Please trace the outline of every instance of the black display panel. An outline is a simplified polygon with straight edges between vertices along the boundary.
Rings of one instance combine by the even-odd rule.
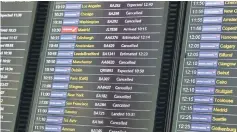
[[[83,132],[151,132],[153,129],[161,63],[164,43],[168,6],[168,2],[138,2],[135,1],[131,2],[52,2],[49,14],[48,25],[46,29],[46,35],[44,44],[36,87],[29,129],[28,132],[64,132],[69,131],[74,132],[78,131]]]
[[[1,35],[1,39],[0,37],[1,42],[0,47],[1,45],[1,125],[0,132],[14,132],[15,122],[17,117],[17,113],[24,75],[26,62],[27,60],[28,50],[30,42],[35,10],[36,6],[36,2],[23,2],[5,1],[1,1],[1,13],[0,11],[1,18],[1,29],[0,27]]]
[[[236,13],[237,1],[196,1],[188,3],[185,28],[185,32],[183,42],[179,73],[173,120],[172,131],[175,132],[179,131],[186,132],[194,131],[199,132],[203,131],[210,132],[224,132],[222,131],[236,132],[237,128],[237,113],[236,108],[237,82],[237,72],[236,68],[237,52],[237,22]]]

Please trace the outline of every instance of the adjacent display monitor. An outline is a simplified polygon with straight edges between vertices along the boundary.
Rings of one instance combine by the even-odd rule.
[[[71,2],[51,2],[46,31],[44,45],[41,56],[41,61],[39,70],[30,122],[29,132],[107,132],[149,132],[153,131],[156,104],[160,72],[166,28],[166,20],[168,9],[168,2],[141,1],[123,2]]]
[[[0,39],[1,43],[0,45],[1,47],[1,68],[0,66],[1,72],[1,108],[0,106],[1,112],[1,125],[0,132],[14,132],[15,123],[17,116],[18,107],[22,86],[25,69],[26,62],[27,60],[28,50],[31,38],[32,28],[34,20],[34,15],[36,6],[36,2],[25,2],[5,1],[1,1],[1,13],[0,11],[1,18],[1,29],[0,27],[1,35]]]
[[[185,32],[183,42],[180,65],[177,89],[173,119],[173,123],[172,132],[191,132],[189,131],[198,132],[222,132],[220,131],[236,132],[237,128],[237,117],[236,112],[237,100],[236,96],[237,92],[237,20],[236,16],[237,12],[236,8],[237,6],[237,1],[194,1],[188,3],[185,28]]]

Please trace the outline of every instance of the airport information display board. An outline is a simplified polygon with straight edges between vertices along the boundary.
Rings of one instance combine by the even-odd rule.
[[[5,1],[1,1],[1,13],[0,11],[1,18],[1,29],[0,27],[1,35],[0,39],[1,41],[1,89],[1,127],[0,132],[14,132],[15,119],[16,121],[18,107],[22,86],[26,62],[27,60],[28,51],[31,35],[33,22],[34,20],[34,15],[36,4],[35,2],[23,2]]]
[[[47,31],[45,39],[44,48],[42,52],[39,73],[35,93],[29,132],[57,132],[78,132],[151,132],[153,129],[160,71],[163,50],[168,2],[150,2],[134,1],[132,2],[52,2],[49,14],[48,21]]]
[[[178,82],[175,106],[173,117],[173,131],[180,131],[184,132],[192,131],[199,132],[203,131],[210,132],[236,132],[237,128],[237,117],[236,113],[237,99],[236,97],[237,93],[237,87],[236,83],[237,79],[237,26],[237,1],[212,1],[208,2],[202,1],[196,1],[194,2],[189,2],[187,10],[185,29],[185,33],[183,41],[183,47],[181,56],[179,78]]]

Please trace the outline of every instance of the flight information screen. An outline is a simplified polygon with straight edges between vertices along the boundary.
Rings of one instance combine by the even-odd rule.
[[[1,43],[0,45],[1,53],[0,61],[1,65],[0,70],[1,68],[1,84],[0,88],[1,98],[1,108],[0,106],[1,114],[1,125],[0,132],[13,132],[14,130],[15,121],[17,117],[17,113],[18,107],[22,86],[25,68],[28,52],[34,18],[34,14],[36,6],[36,2],[29,2],[1,1],[1,10],[0,14],[1,18],[1,25],[0,29],[1,35],[0,39]]]
[[[237,1],[212,1],[208,2],[202,1],[196,1],[194,2],[189,2],[187,10],[187,15],[185,27],[185,33],[183,41],[183,45],[180,64],[179,77],[175,104],[175,108],[173,116],[174,121],[172,130],[176,132],[179,131],[185,132],[186,131],[193,131],[197,132],[201,131],[212,132],[236,132],[237,130],[237,86],[236,84],[237,80],[237,7]]]
[[[52,2],[49,14],[48,25],[43,49],[41,57],[41,61],[34,99],[32,114],[29,132],[69,132],[151,132],[153,129],[157,96],[161,63],[166,25],[165,26],[168,2],[150,2],[134,1],[132,2]]]

